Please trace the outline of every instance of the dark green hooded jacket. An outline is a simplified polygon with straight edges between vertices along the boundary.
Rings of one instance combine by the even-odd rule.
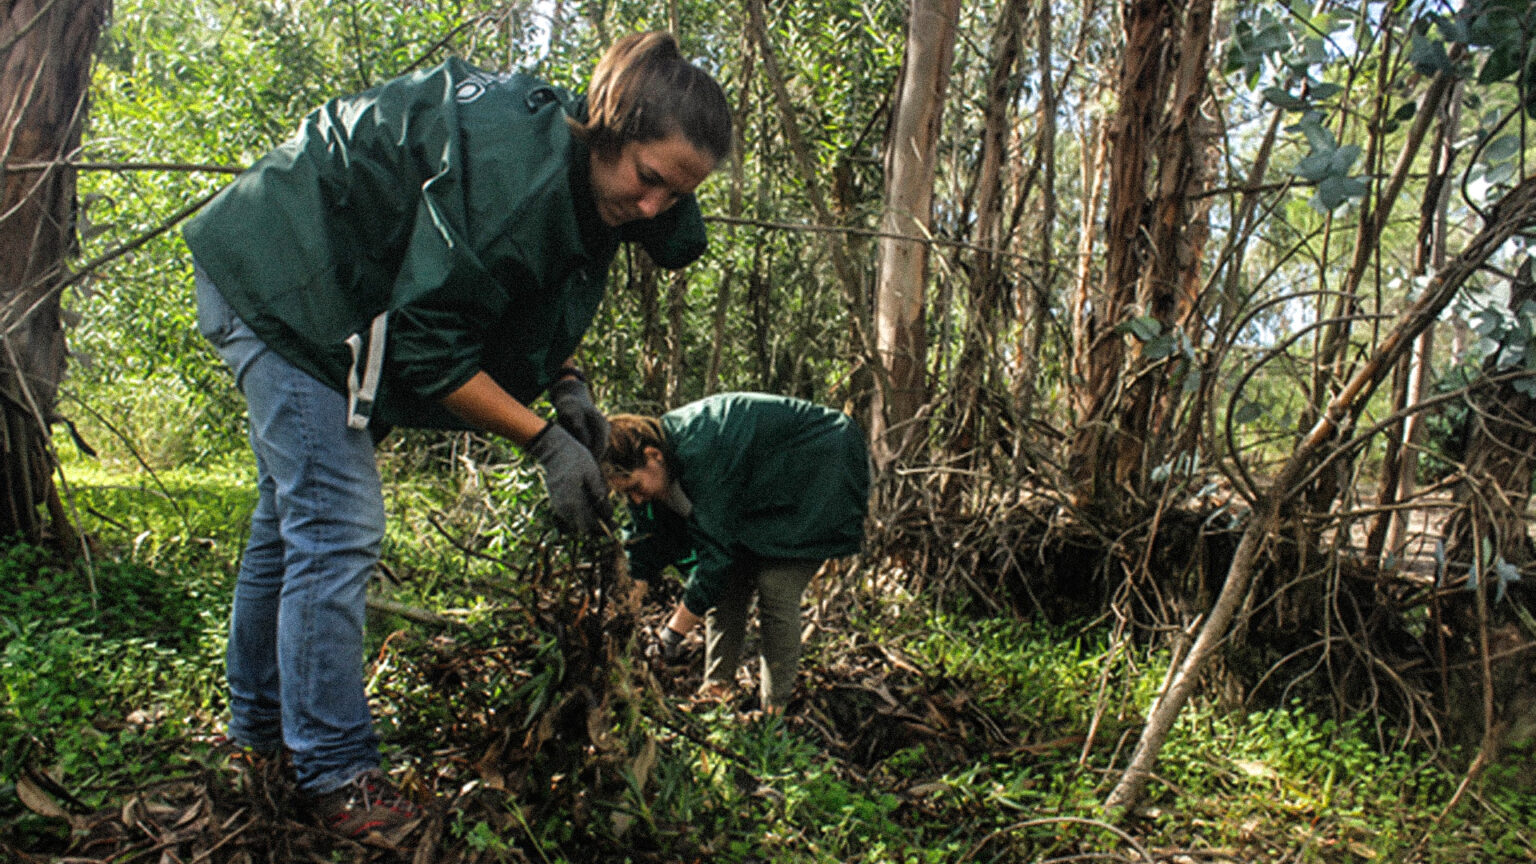
[[[570,133],[565,117],[585,117],[585,101],[523,74],[489,74],[453,58],[437,67],[397,78],[357,95],[332,100],[307,116],[294,137],[265,156],[226,188],[183,231],[194,257],[241,318],[268,346],[331,387],[346,393],[355,353],[344,342],[388,311],[382,384],[372,412],[373,424],[457,428],[464,424],[437,403],[483,369],[514,397],[526,403],[544,390],[577,346],[604,297],[607,272],[621,240],[640,241],[660,266],[679,268],[701,255],[706,241],[697,203],[690,195],[656,218],[610,229],[597,215],[590,191],[588,150]]]
[[[684,604],[699,616],[714,607],[736,560],[771,559],[821,560],[856,553],[861,547],[868,502],[870,470],[864,433],[848,415],[801,399],[752,393],[722,393],[679,408],[660,417],[668,451],[668,470],[693,504],[687,519],[658,502],[630,507],[634,530],[629,552],[632,577],[649,581],[673,564],[686,573]]]

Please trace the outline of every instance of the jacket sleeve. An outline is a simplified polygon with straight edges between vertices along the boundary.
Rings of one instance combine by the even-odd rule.
[[[506,289],[492,277],[450,227],[434,217],[434,202],[425,197],[418,211],[417,224],[401,267],[398,282],[414,287],[405,291],[421,298],[394,311],[390,328],[392,371],[397,380],[418,397],[436,402],[459,388],[481,368],[483,338],[475,329],[477,322],[499,321],[504,312]]]
[[[693,511],[688,523],[690,542],[697,553],[697,562],[685,585],[683,602],[693,614],[703,615],[716,606],[732,573],[736,540],[739,536],[739,503],[750,475],[750,435],[744,435],[737,425],[712,422],[697,422],[689,425],[684,433],[673,436],[684,488],[693,503]]]
[[[666,508],[649,503],[630,506],[631,526],[626,545],[631,577],[636,580],[649,582],[659,578],[667,567],[674,566],[686,572],[692,568],[693,551],[687,542],[686,530],[681,517]]]
[[[626,224],[619,229],[622,240],[637,242],[643,247],[656,265],[665,269],[679,270],[702,256],[707,247],[707,234],[698,202],[694,195],[690,194],[680,199],[677,204],[655,218]]]
[[[731,576],[732,558],[725,549],[705,538],[699,538],[700,542],[696,543],[697,561],[685,584],[683,602],[690,612],[696,615],[703,616],[717,605],[726,583]]]

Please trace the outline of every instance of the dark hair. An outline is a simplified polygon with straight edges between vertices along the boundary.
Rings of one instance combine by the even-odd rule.
[[[626,475],[645,464],[645,448],[654,447],[661,451],[669,471],[672,467],[673,458],[668,447],[664,430],[658,418],[632,414],[616,414],[609,417],[610,429],[608,445],[602,460],[602,468],[606,476]]]
[[[573,131],[604,158],[613,158],[626,143],[660,140],[680,131],[693,147],[720,164],[731,151],[731,113],[723,91],[713,77],[683,57],[676,39],[666,30],[630,34],[613,43],[596,67],[587,94],[588,117],[585,123],[570,119]]]

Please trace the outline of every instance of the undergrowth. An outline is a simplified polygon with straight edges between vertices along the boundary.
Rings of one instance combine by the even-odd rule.
[[[787,718],[744,715],[734,705],[695,706],[677,689],[631,694],[612,731],[633,749],[624,788],[581,825],[509,798],[499,819],[466,810],[448,820],[443,841],[482,861],[940,862],[1046,860],[1093,854],[1173,860],[1399,861],[1532,860],[1536,810],[1508,771],[1493,770],[1457,797],[1467,756],[1419,749],[1383,753],[1367,720],[1339,723],[1298,702],[1242,714],[1199,699],[1187,707],[1162,751],[1147,807],[1119,826],[1104,823],[1100,807],[1166,673],[1167,657],[1155,648],[1116,644],[1103,626],[1063,628],[939,608],[920,597],[861,596],[829,607],[807,649],[800,704]],[[184,774],[221,727],[223,623],[251,497],[240,465],[143,477],[77,470],[71,488],[96,544],[91,562],[65,565],[39,550],[12,546],[0,560],[0,842],[41,854],[62,848],[68,831],[22,806],[16,784],[29,771],[45,774],[87,808],[110,808],[125,789]],[[502,624],[545,591],[553,538],[513,527],[539,506],[526,473],[512,466],[454,484],[419,481],[391,487],[390,579],[378,582],[375,593],[460,622],[449,632],[389,615],[372,617],[370,672],[380,732],[393,761],[430,774],[471,699],[511,714],[514,729],[558,683],[554,634]],[[449,691],[431,685],[422,668],[428,655],[486,647],[490,638],[521,640],[512,654],[525,659]],[[818,589],[845,592],[852,579]]]

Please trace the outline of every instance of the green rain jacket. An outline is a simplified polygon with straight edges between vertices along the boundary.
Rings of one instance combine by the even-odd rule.
[[[565,117],[585,118],[585,100],[522,74],[490,74],[453,58],[434,68],[403,76],[356,95],[330,101],[306,117],[295,136],[269,153],[228,186],[183,231],[194,257],[240,317],[266,344],[300,368],[345,394],[372,342],[384,345],[378,394],[371,405],[373,426],[464,427],[439,401],[483,369],[515,398],[526,403],[543,391],[578,345],[604,295],[607,272],[621,240],[640,241],[659,265],[676,269],[699,257],[706,243],[698,203],[690,195],[656,218],[611,229],[598,218],[590,191],[588,150],[568,129]]]
[[[723,393],[686,405],[660,417],[669,452],[669,469],[693,505],[688,518],[657,502],[630,507],[634,538],[628,549],[633,578],[650,581],[668,566],[677,566],[687,577],[683,600],[689,610],[700,616],[715,606],[737,559],[825,559],[855,553],[861,548],[871,472],[865,439],[858,425],[843,413],[798,399],[753,393]]]

